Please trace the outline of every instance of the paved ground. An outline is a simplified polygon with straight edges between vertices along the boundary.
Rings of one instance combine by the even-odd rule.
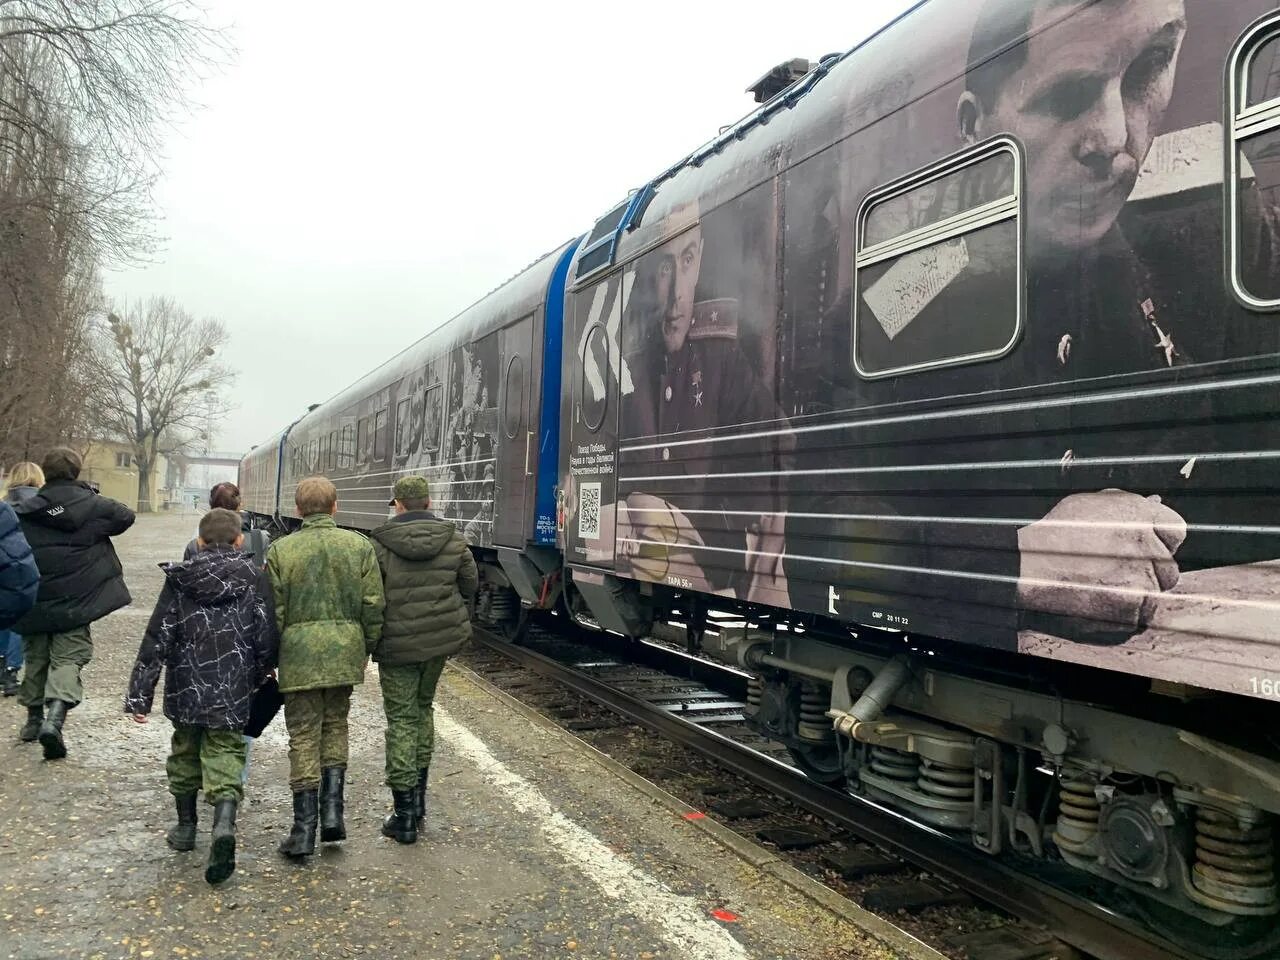
[[[375,670],[354,699],[347,805],[349,840],[299,866],[283,860],[274,850],[291,817],[283,725],[279,720],[255,746],[249,799],[241,811],[239,869],[231,881],[214,890],[202,881],[209,819],[205,807],[197,851],[178,855],[163,844],[172,809],[162,772],[170,727],[158,714],[143,727],[120,714],[120,698],[161,577],[155,563],[179,555],[194,522],[188,517],[144,517],[119,545],[135,604],[95,626],[96,658],[86,671],[87,700],[67,721],[68,760],[46,764],[37,745],[20,745],[15,734],[24,712],[9,698],[0,707],[0,958],[120,957],[499,958],[563,957],[715,960],[745,958],[881,958],[888,954],[767,875],[761,874],[563,742],[551,740],[463,679],[451,675],[443,685],[437,715],[441,739],[433,772],[427,828],[416,846],[402,847],[380,837],[377,828],[390,798],[381,783],[382,728]],[[733,923],[713,918],[719,908],[738,916]]]

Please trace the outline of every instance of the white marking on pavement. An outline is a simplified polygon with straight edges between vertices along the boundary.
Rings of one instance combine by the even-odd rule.
[[[629,910],[658,931],[675,948],[678,956],[697,957],[701,960],[746,960],[748,953],[727,931],[708,917],[705,910],[692,898],[680,895],[611,851],[600,839],[556,809],[537,787],[507,768],[481,740],[452,718],[438,703],[435,707],[435,729],[454,750],[478,769],[486,781],[499,790],[504,801],[533,820],[554,849],[600,888],[607,897],[625,902]]]

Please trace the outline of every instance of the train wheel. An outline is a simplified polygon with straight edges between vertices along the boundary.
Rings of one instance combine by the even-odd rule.
[[[845,778],[840,756],[836,746],[824,746],[789,747],[788,751],[795,766],[799,769],[810,779],[828,786],[834,786],[842,784]]]

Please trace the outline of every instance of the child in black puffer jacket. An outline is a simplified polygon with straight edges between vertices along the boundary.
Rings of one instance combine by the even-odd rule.
[[[202,518],[199,530],[200,553],[187,562],[161,565],[167,578],[141,645],[123,708],[139,722],[146,722],[161,669],[167,670],[163,712],[175,727],[167,767],[170,791],[176,798],[178,822],[166,838],[174,849],[193,850],[196,830],[196,792],[203,787],[206,802],[215,805],[213,833],[206,878],[211,884],[223,881],[235,870],[235,810],[243,796],[242,773],[245,761],[244,727],[249,718],[251,697],[274,665],[278,647],[269,585],[250,558],[239,551],[243,541],[239,515],[224,509],[212,509]]]

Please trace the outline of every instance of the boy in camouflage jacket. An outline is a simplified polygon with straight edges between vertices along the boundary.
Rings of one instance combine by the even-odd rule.
[[[374,550],[365,536],[336,527],[337,495],[333,483],[322,477],[309,477],[300,482],[294,495],[298,513],[304,519],[300,530],[274,543],[267,554],[266,567],[273,592],[280,645],[278,677],[289,738],[290,783],[294,796],[294,825],[279,849],[285,856],[300,857],[313,854],[318,822],[323,842],[344,840],[343,792],[348,752],[347,718],[353,686],[363,681],[367,659],[380,639],[384,605],[383,586]]]

